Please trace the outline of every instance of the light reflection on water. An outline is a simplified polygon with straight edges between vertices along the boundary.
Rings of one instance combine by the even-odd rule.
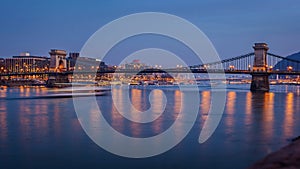
[[[236,100],[236,92],[230,91],[227,94],[226,109],[227,115],[232,117],[230,118],[226,118],[227,131],[230,133],[233,132],[234,126],[235,118],[233,118],[233,116],[236,112],[235,108]]]
[[[248,86],[237,89],[230,89],[227,93],[227,101],[222,121],[213,136],[205,143],[200,145],[197,141],[202,125],[206,119],[211,103],[211,94],[209,90],[203,89],[200,93],[199,117],[190,133],[185,140],[171,151],[154,158],[139,160],[122,158],[109,154],[95,145],[91,141],[83,131],[76,117],[73,106],[72,99],[10,100],[1,100],[0,105],[0,165],[5,163],[5,168],[40,168],[44,166],[51,168],[68,168],[70,164],[79,168],[91,168],[107,166],[111,168],[130,168],[146,166],[148,168],[244,168],[268,153],[276,150],[282,146],[288,144],[288,139],[300,135],[300,102],[298,90],[284,93],[282,89],[289,91],[291,87],[278,86],[278,92],[273,90],[268,93],[252,93],[246,90]],[[169,128],[177,118],[181,118],[178,114],[182,108],[190,105],[184,102],[185,93],[173,88],[154,90],[149,101],[150,88],[136,88],[130,90],[131,101],[135,109],[142,111],[148,110],[152,101],[154,113],[159,113],[163,108],[162,101],[164,92],[168,100],[165,112],[152,123],[140,124],[131,122],[121,116],[113,103],[110,95],[97,98],[98,104],[102,109],[103,114],[112,127],[126,135],[136,137],[147,137],[159,134]],[[20,96],[25,97],[36,93],[40,95],[47,92],[47,89],[13,88],[0,91],[0,97]],[[120,110],[128,108],[121,99],[125,97],[124,90],[116,87],[112,93],[117,99]],[[91,120],[90,127],[97,126],[98,122],[94,120],[97,115],[93,112],[87,113]],[[36,163],[30,163],[33,159]]]
[[[244,121],[245,125],[250,125],[252,122],[252,116],[251,118],[252,112],[252,94],[251,92],[247,92],[246,96],[244,97],[246,97],[245,101],[246,99],[245,104],[245,111],[246,117],[245,115]]]
[[[284,125],[284,130],[285,136],[288,136],[292,134],[293,133],[293,129],[292,128],[294,125],[294,94],[290,92],[286,95],[286,101],[285,106],[286,104],[285,111],[284,122],[283,127]]]
[[[7,120],[7,116],[6,103],[4,102],[0,102],[0,140],[7,141],[8,127]],[[0,146],[1,148],[1,144]]]
[[[142,96],[142,91],[137,89],[132,89],[131,92],[131,96],[133,107],[134,108],[138,110],[139,111],[141,111],[142,107],[142,100],[143,100],[141,96]],[[137,137],[140,136],[141,132],[141,127],[139,127],[138,123],[131,123],[130,128],[131,126],[132,135],[133,137]],[[131,116],[135,116],[138,121],[140,120],[140,115],[132,109],[131,110]],[[120,111],[122,111],[121,109]]]
[[[263,113],[263,118],[262,120],[264,121],[263,126],[263,135],[269,139],[272,138],[273,133],[274,117],[274,93],[265,93],[264,97],[263,108],[262,115]],[[258,111],[257,113],[259,113]]]

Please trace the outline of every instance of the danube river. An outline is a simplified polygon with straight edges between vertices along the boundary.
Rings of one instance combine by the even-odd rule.
[[[224,168],[233,169],[245,168],[266,155],[288,144],[290,139],[300,135],[300,86],[271,86],[270,93],[251,93],[248,85],[227,85],[227,99],[223,115],[220,124],[210,139],[203,144],[199,144],[198,138],[210,107],[211,92],[208,87],[200,86],[200,97],[199,114],[193,127],[185,139],[179,144],[169,151],[160,155],[148,158],[136,159],[127,158],[114,155],[97,146],[86,134],[79,123],[74,107],[72,98],[48,99],[23,99],[30,96],[47,94],[47,88],[5,88],[0,91],[1,100],[0,105],[0,169],[7,169],[13,168],[48,169],[83,168],[81,169],[97,168],[132,169],[136,168],[151,169],[157,168],[170,169],[187,169],[200,168],[209,169]],[[146,137],[157,135],[170,127],[176,117],[181,106],[181,92],[175,87],[152,87],[134,86],[129,91],[130,97],[136,109],[145,110],[149,108],[149,93],[155,89],[151,96],[153,105],[160,109],[163,92],[168,100],[166,111],[168,111],[152,123],[138,124],[125,119],[120,115],[112,102],[112,95],[116,95],[120,99],[124,94],[122,87],[113,89],[113,94],[96,97],[103,114],[112,127],[126,135],[133,137]]]

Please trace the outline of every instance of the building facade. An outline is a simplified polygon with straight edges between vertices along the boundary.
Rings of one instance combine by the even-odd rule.
[[[9,73],[13,73],[32,72],[45,72],[49,71],[50,58],[39,56],[14,56],[11,58],[6,58],[4,63],[5,67],[4,71]],[[1,67],[0,67],[1,70],[3,68]]]
[[[103,61],[93,58],[82,57],[78,57],[76,60],[75,64],[73,69],[79,70],[90,71],[97,70],[95,71],[103,70],[107,69],[108,66]]]
[[[79,53],[76,53],[72,52],[74,53],[69,53],[69,57],[67,59],[67,67],[68,71],[73,71],[75,67],[77,58],[79,58]]]
[[[0,72],[2,73],[6,72],[5,59],[4,58],[0,58]]]

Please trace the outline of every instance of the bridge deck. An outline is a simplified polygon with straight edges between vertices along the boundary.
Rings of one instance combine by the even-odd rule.
[[[160,70],[156,69],[138,70],[127,70],[123,69],[125,70],[121,70],[115,71],[116,70],[98,71],[99,72],[93,71],[75,72],[77,74],[94,74],[119,73],[142,74],[163,73],[212,73],[239,74],[266,74],[270,75],[274,74],[283,75],[300,75],[300,71],[263,71],[261,72],[257,71],[257,72],[246,70],[230,70],[210,69],[191,69],[193,70],[187,69],[178,70],[176,69],[168,69]],[[14,76],[43,75],[48,75],[52,76],[61,75],[72,75],[74,72],[70,71],[68,72],[33,72],[13,73],[0,73],[0,76]]]

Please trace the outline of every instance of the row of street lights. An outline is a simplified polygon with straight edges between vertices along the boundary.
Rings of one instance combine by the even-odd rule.
[[[266,70],[272,71],[273,70],[273,66],[270,66],[266,65]],[[287,66],[287,71],[291,72],[292,70],[293,72],[293,67],[291,66]],[[229,68],[229,70],[233,71],[234,69],[235,71],[235,66],[234,65],[230,65]],[[251,65],[248,65],[248,69],[250,72],[251,68]]]

